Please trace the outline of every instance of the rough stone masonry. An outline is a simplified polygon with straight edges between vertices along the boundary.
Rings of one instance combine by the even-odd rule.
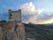
[[[9,15],[9,20],[8,24],[4,25],[2,30],[4,30],[3,33],[3,35],[2,40],[25,40],[25,29],[23,23],[22,25],[21,14],[21,10],[20,9],[15,11],[10,10],[8,11]]]

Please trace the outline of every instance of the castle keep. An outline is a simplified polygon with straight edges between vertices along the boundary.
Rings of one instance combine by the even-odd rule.
[[[22,25],[21,14],[21,10],[19,9],[20,10],[16,11],[9,10],[9,22],[10,22],[14,23],[12,25],[14,29],[14,30],[16,33],[16,35],[18,39],[16,40],[25,40],[25,31],[23,23]]]
[[[21,10],[20,9],[16,11],[9,10],[8,12],[9,16],[9,22],[7,24],[3,25],[2,31],[3,30],[4,30],[3,35],[2,39],[3,38],[2,40],[25,40],[25,29],[23,23],[22,25],[21,14]]]

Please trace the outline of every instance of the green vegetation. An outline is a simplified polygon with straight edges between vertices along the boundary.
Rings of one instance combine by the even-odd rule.
[[[1,26],[7,23],[5,20],[1,20],[0,22],[0,26]]]
[[[34,38],[37,40],[53,40],[53,26],[52,28],[53,25],[40,25],[28,24],[24,24],[25,26],[26,33],[26,37],[27,37],[31,38],[29,37]]]

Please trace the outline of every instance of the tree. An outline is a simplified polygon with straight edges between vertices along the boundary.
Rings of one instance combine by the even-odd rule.
[[[1,20],[0,22],[0,26],[1,26],[7,23],[6,20]]]

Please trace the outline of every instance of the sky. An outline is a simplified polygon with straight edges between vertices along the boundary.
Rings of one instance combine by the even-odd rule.
[[[22,11],[22,21],[26,23],[30,23],[39,24],[52,24],[53,22],[53,0],[0,0],[0,20],[8,20],[8,9],[16,10],[21,9]]]

